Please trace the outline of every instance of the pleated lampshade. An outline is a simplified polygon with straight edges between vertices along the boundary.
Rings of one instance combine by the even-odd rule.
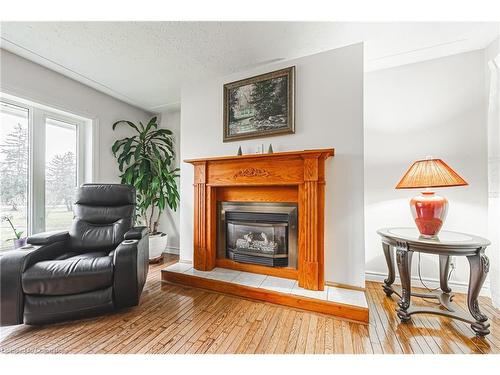
[[[468,183],[441,159],[426,159],[424,160],[419,160],[413,163],[397,185],[396,189],[424,188],[437,187],[447,187],[468,185]]]

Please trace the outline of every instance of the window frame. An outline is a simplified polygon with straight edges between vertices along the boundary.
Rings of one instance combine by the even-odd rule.
[[[74,125],[76,129],[77,186],[94,179],[94,128],[92,120],[43,105],[37,105],[21,99],[17,100],[7,97],[2,93],[0,101],[24,109],[28,111],[28,142],[29,146],[28,171],[28,197],[27,202],[28,206],[27,235],[45,231],[46,224],[45,209],[45,180],[46,165],[45,161],[46,149],[46,119],[51,119]],[[86,155],[89,150],[91,155]],[[86,143],[90,141],[90,147]]]

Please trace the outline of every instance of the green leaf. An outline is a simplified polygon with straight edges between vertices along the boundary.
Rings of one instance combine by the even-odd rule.
[[[140,133],[139,129],[137,127],[133,122],[125,120],[121,120],[116,122],[112,125],[112,129],[115,130],[116,126],[121,123],[124,123],[135,129],[138,133]]]
[[[153,117],[152,117],[146,126],[145,133],[150,132],[148,131],[152,128],[156,128],[157,126],[157,122],[156,124],[157,117],[155,116]]]

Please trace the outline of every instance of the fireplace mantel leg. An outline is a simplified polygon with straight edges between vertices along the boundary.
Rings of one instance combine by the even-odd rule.
[[[300,205],[299,212],[302,220],[299,220],[299,247],[303,253],[299,258],[299,278],[298,282],[300,287],[313,290],[324,290],[323,254],[324,198],[324,184],[318,181],[321,176],[318,175],[319,167],[319,163],[324,163],[324,160],[318,160],[318,158],[304,158],[304,184],[299,187],[299,195]]]
[[[209,196],[207,201],[207,196],[212,192],[207,190],[206,181],[206,162],[203,162],[195,164],[194,189],[194,203],[195,207],[194,214],[194,254],[193,265],[195,269],[202,271],[208,271],[214,268],[215,260],[211,252],[213,250],[208,241],[207,231],[211,229],[207,224],[207,216],[211,213],[210,206],[212,203]]]

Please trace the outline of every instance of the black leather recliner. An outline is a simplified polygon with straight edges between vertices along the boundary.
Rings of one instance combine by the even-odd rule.
[[[84,184],[78,190],[77,198],[74,208],[74,219],[69,232],[49,232],[37,234],[28,238],[28,242],[34,248],[9,251],[0,257],[1,301],[0,322],[1,326],[25,323],[34,325],[93,316],[116,309],[138,305],[148,270],[149,246],[146,227],[133,227],[135,212],[136,193],[132,186],[115,184]]]

